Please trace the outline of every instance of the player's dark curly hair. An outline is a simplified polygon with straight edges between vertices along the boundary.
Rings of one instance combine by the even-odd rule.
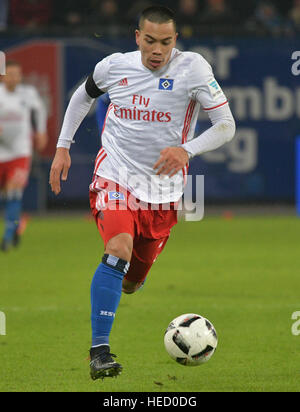
[[[175,31],[176,31],[176,25],[175,14],[170,8],[163,6],[156,5],[145,8],[142,12],[139,19],[139,29],[142,29],[144,21],[147,20],[153,23],[157,23],[160,24],[164,23],[173,22]]]

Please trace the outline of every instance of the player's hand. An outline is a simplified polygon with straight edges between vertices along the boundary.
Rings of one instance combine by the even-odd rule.
[[[47,133],[43,133],[37,132],[35,134],[35,145],[38,152],[40,152],[44,150],[48,142],[48,137]]]
[[[68,172],[71,165],[71,158],[69,154],[69,150],[65,148],[57,148],[56,153],[51,166],[49,182],[52,190],[56,195],[60,193],[61,189],[60,180],[66,181],[68,176]]]
[[[157,169],[156,175],[162,175],[160,174],[169,175],[170,178],[175,175],[179,171],[188,163],[189,159],[188,154],[184,148],[180,147],[168,147],[160,151],[160,156],[157,162],[154,164],[153,169]]]

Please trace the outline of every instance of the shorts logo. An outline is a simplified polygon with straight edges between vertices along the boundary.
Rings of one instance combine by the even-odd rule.
[[[159,89],[162,90],[169,90],[169,91],[173,90],[173,86],[174,80],[172,79],[161,78],[160,80],[159,78]]]
[[[120,192],[115,192],[112,191],[108,192],[108,200],[125,200],[125,198],[124,194]]]

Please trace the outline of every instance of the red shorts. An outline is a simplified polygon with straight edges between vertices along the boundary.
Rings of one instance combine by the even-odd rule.
[[[5,188],[10,183],[14,183],[23,188],[27,185],[29,175],[31,166],[31,158],[27,157],[18,158],[10,161],[4,162],[0,162],[0,188]]]
[[[177,223],[177,215],[176,204],[172,203],[163,206],[159,205],[156,210],[151,210],[151,205],[141,202],[135,198],[125,189],[113,182],[97,176],[90,187],[90,206],[99,231],[105,246],[110,239],[120,233],[127,233],[131,235],[133,239],[133,251],[129,270],[125,278],[130,281],[135,282],[142,282],[146,277],[152,265],[158,256],[162,251],[169,237],[171,228]],[[170,210],[165,210],[167,205]]]

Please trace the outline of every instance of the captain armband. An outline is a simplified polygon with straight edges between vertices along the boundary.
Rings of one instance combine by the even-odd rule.
[[[94,75],[90,74],[87,79],[85,85],[85,89],[88,95],[92,98],[97,98],[103,94],[106,93],[97,87],[97,86],[93,78],[93,76]]]

